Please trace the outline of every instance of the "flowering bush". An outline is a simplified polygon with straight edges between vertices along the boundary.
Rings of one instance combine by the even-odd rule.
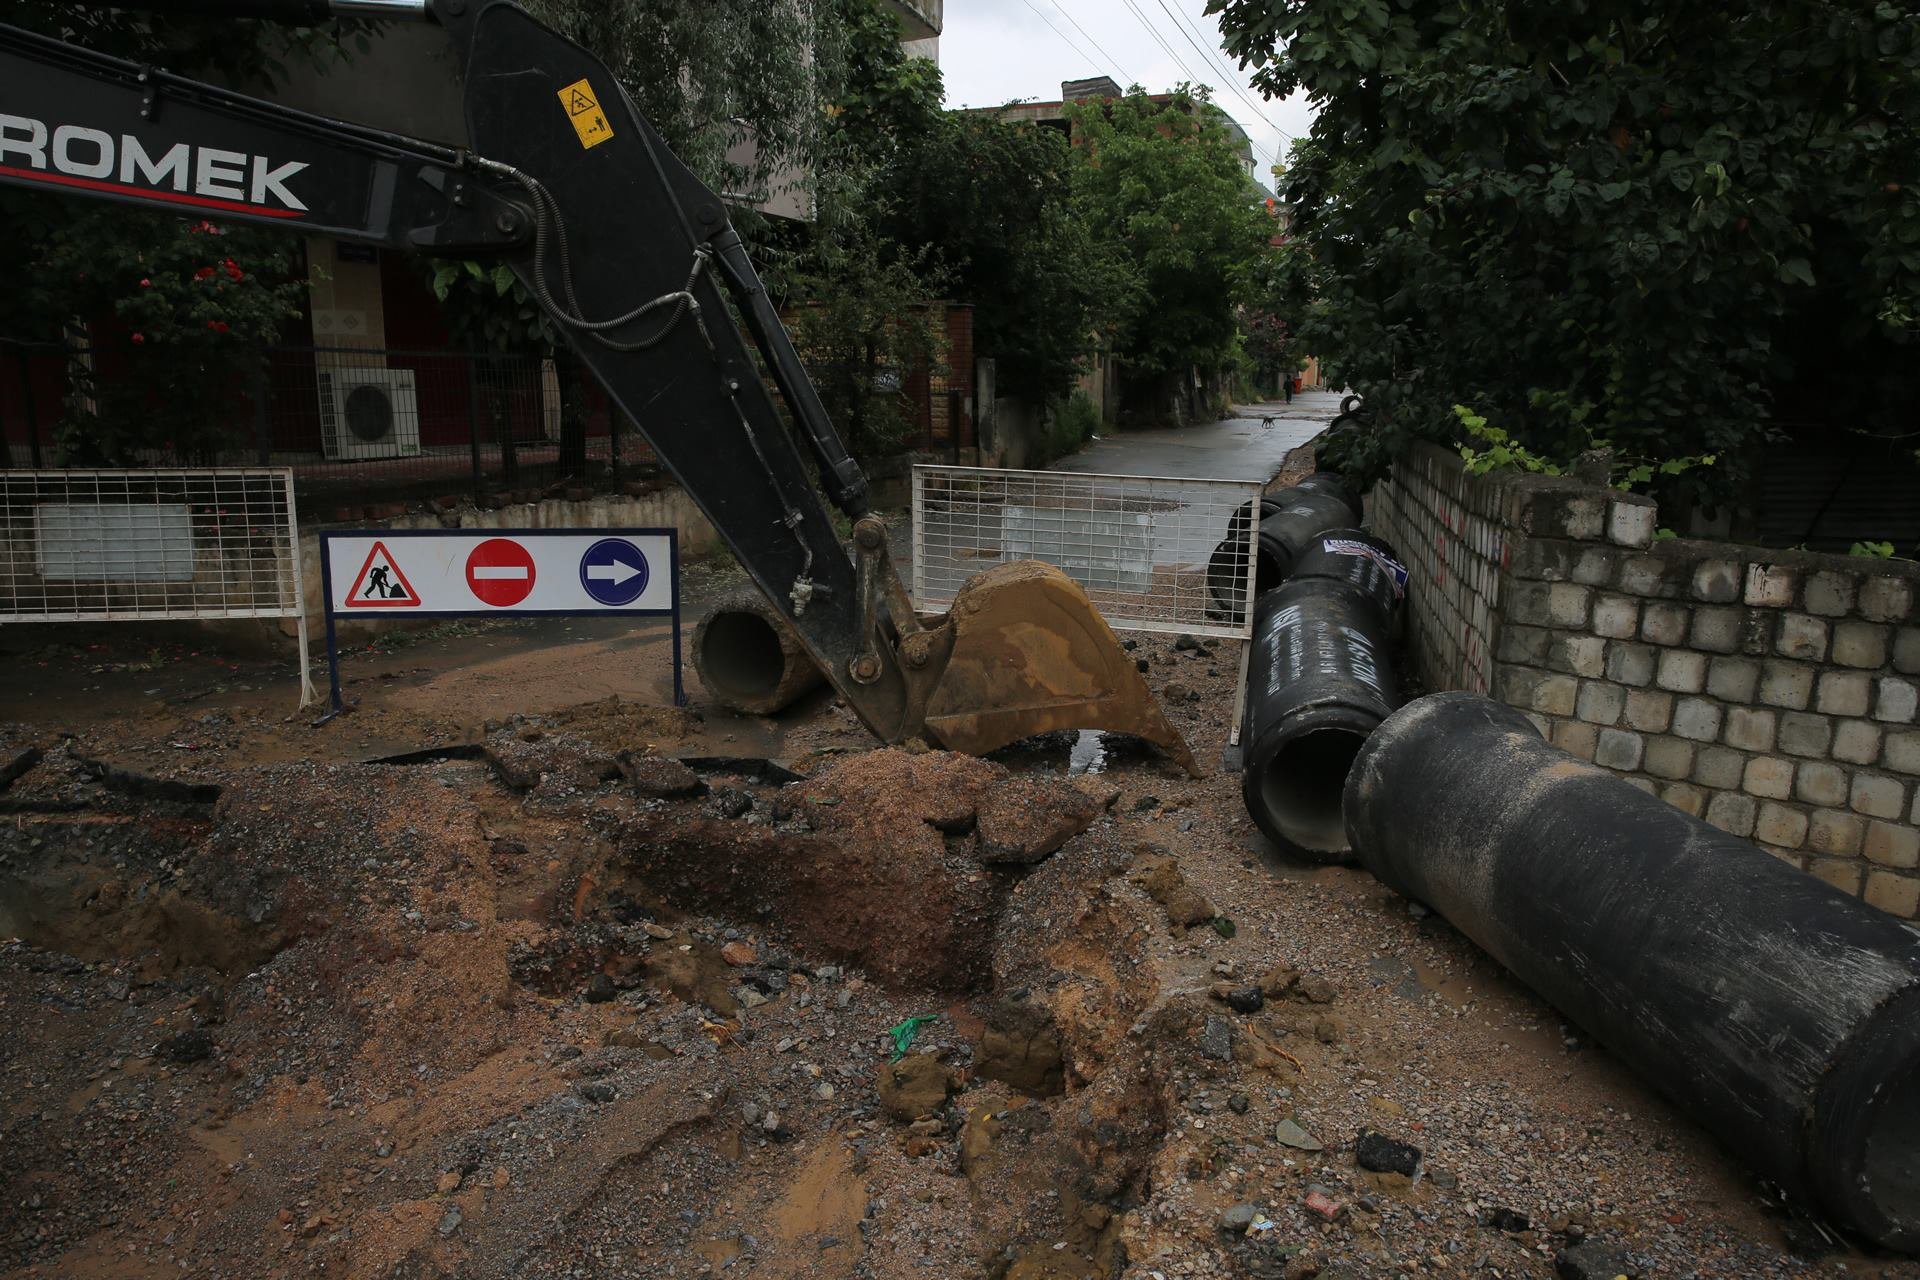
[[[63,462],[72,465],[122,465],[164,454],[177,461],[206,462],[241,439],[251,423],[266,346],[278,340],[283,323],[295,317],[305,283],[296,276],[295,242],[281,233],[139,213],[139,233],[100,242],[55,235],[29,252],[38,287],[55,291],[74,315],[88,319],[93,359],[70,366],[70,396],[54,434]]]

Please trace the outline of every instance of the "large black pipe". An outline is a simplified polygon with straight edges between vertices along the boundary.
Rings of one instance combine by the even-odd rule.
[[[1360,517],[1331,478],[1317,487],[1291,486],[1260,500],[1260,520],[1255,545],[1255,597],[1280,585],[1290,575],[1299,556],[1322,531],[1355,525]],[[1226,534],[1209,561],[1209,588],[1215,610],[1227,614],[1237,614],[1243,600],[1247,526],[1251,505],[1243,503],[1230,518]]]
[[[1403,587],[1396,558],[1387,543],[1356,529],[1329,530],[1302,551],[1289,582],[1259,598],[1249,659],[1242,799],[1259,828],[1277,847],[1316,861],[1338,861],[1349,853],[1339,798],[1349,767],[1368,735],[1402,702],[1390,659],[1393,620]]]
[[[1447,692],[1411,702],[1376,731],[1356,761],[1343,798],[1348,832],[1363,864],[1390,887],[1433,908],[1765,1176],[1886,1248],[1920,1252],[1920,932],[1544,742],[1520,712],[1478,696]]]
[[[1339,499],[1353,512],[1357,521],[1362,510],[1361,504],[1352,491],[1336,472],[1326,472],[1316,471],[1299,480],[1294,487],[1304,491],[1316,492]]]

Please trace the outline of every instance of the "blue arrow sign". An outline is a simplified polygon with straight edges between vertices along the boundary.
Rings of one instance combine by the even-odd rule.
[[[585,552],[580,561],[580,582],[588,595],[606,607],[623,607],[629,605],[645,591],[650,578],[650,572],[645,555],[633,542],[618,538],[606,538],[595,543]]]

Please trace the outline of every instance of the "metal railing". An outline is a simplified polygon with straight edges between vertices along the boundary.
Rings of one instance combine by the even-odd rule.
[[[912,518],[914,603],[927,610],[944,609],[967,578],[998,563],[1031,558],[1055,565],[1077,581],[1113,628],[1246,638],[1251,634],[1253,591],[1253,521],[1234,522],[1234,513],[1248,503],[1256,510],[1262,487],[1255,481],[1206,480],[919,465],[914,470]],[[1217,559],[1223,540],[1236,530],[1245,539],[1244,554]],[[1220,590],[1224,574],[1233,586]]]
[[[533,354],[347,347],[236,347],[214,362],[201,351],[159,346],[0,344],[0,468],[76,466],[287,466],[302,499],[319,518],[360,518],[366,505],[445,496],[518,499],[559,488],[612,489],[653,469],[657,459],[641,434],[580,365]],[[943,367],[915,369],[896,391],[910,426],[900,448],[957,455],[973,442],[962,375]]]
[[[68,622],[174,619],[296,618],[299,637],[304,704],[308,696],[304,597],[292,476],[286,468],[22,470],[0,472],[0,622]]]
[[[142,466],[289,466],[302,498],[314,504],[539,489],[559,484],[618,485],[634,467],[653,462],[652,452],[582,369],[536,355],[343,347],[238,348],[216,365],[201,354],[163,348],[17,346],[0,349],[0,466],[48,467],[103,462]]]

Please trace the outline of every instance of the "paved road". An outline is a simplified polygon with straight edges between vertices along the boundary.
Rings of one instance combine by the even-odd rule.
[[[1339,394],[1315,393],[1284,403],[1238,406],[1233,415],[1214,423],[1175,429],[1119,432],[1050,467],[1059,480],[1023,472],[962,483],[930,505],[918,548],[917,599],[942,606],[986,563],[1031,558],[1058,565],[1086,587],[1092,600],[1119,626],[1150,620],[1198,628],[1213,623],[1212,560],[1247,492],[1189,483],[1219,480],[1267,483],[1280,471],[1289,453],[1317,436],[1338,412]],[[1062,472],[1080,477],[1125,476],[1126,482],[1067,480]]]
[[[1288,453],[1317,436],[1337,414],[1342,392],[1307,392],[1296,396],[1290,405],[1281,402],[1236,406],[1232,416],[1211,424],[1176,428],[1117,432],[1102,437],[1080,452],[1054,463],[1051,469],[1071,472],[1162,476],[1189,479],[1230,479],[1267,481],[1278,473]]]

